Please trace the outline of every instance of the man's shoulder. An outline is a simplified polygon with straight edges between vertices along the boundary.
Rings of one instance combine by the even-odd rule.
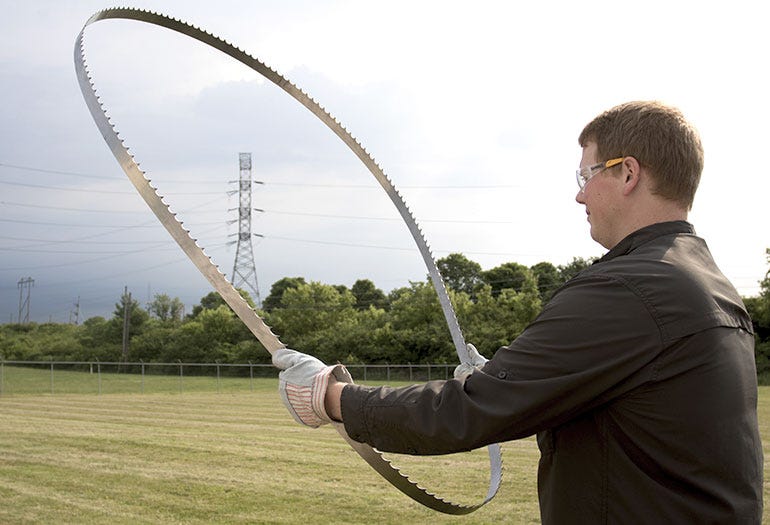
[[[660,326],[672,336],[681,336],[683,332],[690,332],[713,326],[733,326],[750,330],[750,322],[741,298],[730,281],[723,275],[714,261],[704,240],[692,234],[676,234],[641,245],[629,253],[594,265],[584,271],[576,278],[575,285],[604,281],[615,281],[646,304]]]
[[[704,240],[692,234],[679,234],[659,237],[637,246],[629,252],[605,261],[601,260],[584,270],[578,277],[590,277],[603,276],[607,278],[613,278],[655,281],[665,277],[686,281],[691,277],[706,270],[712,278],[724,278],[713,259]]]

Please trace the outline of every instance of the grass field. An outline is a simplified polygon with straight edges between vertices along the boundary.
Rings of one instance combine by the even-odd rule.
[[[278,399],[276,379],[237,379],[185,378],[184,393],[178,393],[178,378],[153,378],[156,387],[137,394],[135,378],[116,375],[102,379],[102,395],[60,392],[93,379],[80,372],[56,379],[56,393],[23,393],[37,383],[45,392],[51,379],[45,370],[5,369],[5,386],[0,401],[0,523],[132,523],[539,523],[536,488],[537,447],[533,439],[503,444],[504,482],[495,500],[467,517],[444,516],[421,506],[394,489],[360,459],[331,428],[304,429],[292,421]],[[389,455],[395,464],[431,490],[454,501],[473,504],[485,497],[488,469],[486,450],[465,454],[429,458]],[[764,444],[770,437],[770,387],[760,388],[760,421]]]

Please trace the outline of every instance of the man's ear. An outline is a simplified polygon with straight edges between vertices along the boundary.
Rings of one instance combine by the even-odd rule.
[[[623,183],[624,184],[623,191],[623,195],[627,196],[632,193],[639,183],[640,179],[641,166],[636,158],[629,156],[624,158],[622,165],[621,163]]]

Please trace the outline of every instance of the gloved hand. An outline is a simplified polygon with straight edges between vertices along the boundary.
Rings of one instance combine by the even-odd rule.
[[[279,374],[279,391],[283,402],[290,413],[298,423],[314,428],[332,422],[325,409],[325,397],[328,384],[332,374],[337,381],[353,383],[352,377],[342,364],[328,366],[315,357],[286,348],[278,349],[272,357],[273,365],[282,370]]]
[[[479,370],[489,361],[479,353],[473,344],[467,344],[467,349],[470,361],[462,363],[455,368],[454,375],[455,379],[463,380],[477,370]]]

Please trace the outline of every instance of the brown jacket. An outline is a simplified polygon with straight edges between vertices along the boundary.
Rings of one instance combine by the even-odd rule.
[[[499,349],[480,373],[474,373],[464,381],[438,381],[402,388],[346,386],[342,395],[342,413],[348,435],[384,451],[417,454],[451,453],[537,434],[541,455],[538,478],[542,523],[760,523],[762,511],[763,459],[756,412],[757,390],[751,321],[737,292],[717,268],[704,241],[696,236],[690,224],[680,221],[653,225],[631,234],[602,258],[558,290],[535,321],[510,346]]]

